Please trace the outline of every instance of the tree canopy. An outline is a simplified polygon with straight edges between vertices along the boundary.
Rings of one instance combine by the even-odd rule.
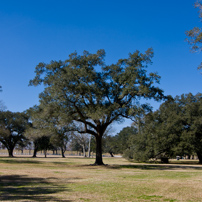
[[[30,81],[30,85],[36,86],[40,84],[45,84],[45,89],[40,95],[40,103],[47,108],[54,108],[60,115],[62,122],[69,122],[70,118],[75,125],[75,130],[80,133],[88,133],[95,136],[96,140],[96,160],[95,164],[103,164],[102,157],[102,137],[107,128],[111,123],[116,121],[120,122],[127,118],[131,119],[135,117],[139,108],[147,108],[147,105],[139,102],[141,98],[160,100],[164,98],[163,92],[159,87],[155,86],[155,83],[159,83],[160,78],[157,73],[150,73],[148,74],[146,69],[148,64],[151,64],[151,59],[153,56],[153,49],[148,49],[144,54],[137,51],[129,55],[128,59],[120,59],[116,64],[106,65],[104,61],[105,54],[105,50],[98,50],[96,54],[91,54],[85,50],[83,55],[78,55],[76,52],[71,54],[66,61],[52,61],[48,64],[43,63],[39,63],[36,67],[35,71],[36,75],[34,79]],[[79,123],[83,124],[83,127],[79,127],[74,123]]]

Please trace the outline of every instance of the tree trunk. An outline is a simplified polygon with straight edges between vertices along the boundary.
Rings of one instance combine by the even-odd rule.
[[[47,150],[44,150],[45,159],[47,156]]]
[[[167,157],[161,157],[161,162],[164,163],[169,163],[169,158]]]
[[[98,135],[97,137],[96,135],[96,159],[94,165],[104,165],[102,158],[102,136]]]
[[[83,144],[82,146],[83,150],[83,156],[85,159],[86,156],[85,145]]]
[[[62,146],[61,148],[62,158],[65,158],[65,155],[64,154],[65,152]]]
[[[91,145],[91,135],[89,139],[88,152],[88,157],[90,158]]]
[[[9,157],[13,157],[13,149],[15,148],[10,148],[8,149]]]
[[[38,156],[36,156],[37,154],[37,150],[38,150],[35,146],[34,150],[32,158],[33,156],[34,158]]]
[[[202,164],[202,153],[201,152],[197,152],[197,155],[199,160],[199,164]]]
[[[112,156],[110,157],[114,157],[113,152],[109,152],[109,154]]]

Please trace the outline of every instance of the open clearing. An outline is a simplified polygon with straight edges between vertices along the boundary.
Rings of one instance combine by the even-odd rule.
[[[68,202],[73,201],[87,201],[98,202],[102,201],[106,202],[111,201],[168,201],[172,202],[177,201],[202,201],[202,166],[195,164],[163,164],[143,164],[131,163],[121,158],[104,158],[104,163],[109,164],[106,166],[91,166],[90,164],[94,163],[94,159],[70,157],[64,159],[55,157],[43,158],[32,158],[18,157],[14,158],[0,157],[0,201],[64,201]]]

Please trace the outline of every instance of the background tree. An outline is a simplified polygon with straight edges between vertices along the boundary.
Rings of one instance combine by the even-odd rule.
[[[65,153],[67,141],[68,141],[68,136],[69,126],[66,122],[66,124],[61,123],[61,119],[57,112],[59,112],[53,106],[48,108],[44,108],[42,104],[39,106],[35,106],[26,111],[29,115],[32,122],[32,127],[27,130],[26,135],[29,139],[33,141],[35,147],[33,157],[36,157],[36,153],[40,148],[44,147],[43,151],[44,150],[49,149],[54,147],[58,147],[61,149],[62,157],[65,157],[64,153]],[[43,142],[44,146],[40,146],[41,142]]]
[[[8,111],[1,111],[0,114],[0,142],[8,149],[9,157],[13,157],[13,151],[16,145],[17,144],[18,144],[25,139],[24,134],[25,131],[29,124],[28,118],[26,114],[24,113],[18,113],[20,112],[15,113]]]
[[[176,97],[176,101],[179,105],[181,109],[182,113],[183,127],[182,137],[181,138],[182,146],[185,151],[185,153],[192,153],[190,154],[196,153],[199,159],[199,162],[201,165],[202,161],[202,111],[202,94],[199,93],[194,96],[193,94],[189,93],[190,94],[181,95],[181,97]]]
[[[44,136],[40,137],[38,141],[39,141],[38,146],[39,144],[39,151],[44,151],[44,155],[46,159],[47,156],[47,152],[48,150],[52,150],[53,148],[53,146],[50,141],[51,136],[46,135],[42,135]]]
[[[176,149],[180,141],[180,137],[182,132],[182,128],[181,113],[179,108],[172,98],[168,100],[160,106],[159,110],[145,114],[144,120],[143,120],[141,125],[138,130],[138,133],[130,137],[130,149],[125,152],[125,156],[129,158],[133,159],[137,161],[147,161],[152,158],[159,158],[162,162],[167,163],[169,158],[176,155]]]
[[[197,154],[199,159],[199,163],[202,163],[202,121],[201,117],[202,111],[202,94],[192,95],[190,92],[189,94],[178,96],[174,99],[171,98],[162,104],[159,109],[154,112],[151,112],[145,115],[144,123],[141,127],[141,132],[131,136],[129,141],[131,145],[124,153],[125,157],[133,159],[139,161],[146,161],[152,158],[160,158],[162,162],[168,162],[168,159],[177,155],[181,156],[184,155],[188,155]]]
[[[117,152],[123,154],[126,150],[127,149],[130,147],[130,137],[135,135],[136,133],[137,135],[137,129],[133,126],[129,127],[126,127],[121,130],[115,137],[116,137],[116,142]]]
[[[40,95],[40,101],[45,107],[54,106],[58,108],[58,112],[62,114],[63,121],[71,117],[74,123],[80,123],[84,126],[76,129],[79,134],[88,133],[96,137],[96,156],[95,165],[103,165],[102,154],[102,138],[107,128],[114,122],[119,122],[124,120],[124,118],[132,118],[136,116],[137,108],[142,106],[138,106],[140,98],[159,100],[163,98],[163,91],[157,87],[154,86],[154,83],[159,82],[160,77],[155,73],[147,74],[146,68],[148,64],[151,64],[151,59],[153,55],[152,49],[149,49],[143,54],[137,51],[132,54],[131,53],[127,59],[120,59],[116,64],[108,65],[104,65],[104,58],[105,54],[104,50],[97,51],[97,54],[91,54],[87,51],[81,56],[76,53],[71,54],[65,62],[61,61],[53,61],[49,64],[39,63],[36,67],[35,71],[36,75],[34,79],[30,81],[30,85],[34,85],[36,86],[42,83],[45,85],[45,89]]]
[[[26,138],[30,140],[33,144],[34,148],[33,155],[33,157],[36,157],[38,151],[40,151],[44,146],[44,148],[48,148],[50,143],[44,140],[50,140],[50,135],[49,131],[45,125],[43,119],[41,119],[39,113],[40,113],[40,109],[38,106],[34,106],[34,107],[27,110],[26,112],[32,124],[30,126],[26,131],[25,134]],[[45,146],[40,145],[43,143],[43,144],[47,143],[49,145],[43,145]]]
[[[56,130],[54,134],[53,132],[52,135],[50,139],[50,142],[53,146],[54,147],[57,149],[58,148],[60,148],[62,157],[65,158],[65,152],[67,148],[67,144],[69,140],[69,137],[68,132],[67,132],[61,128],[61,129]]]
[[[87,148],[88,150],[90,135],[88,134],[83,133],[81,134],[76,132],[72,132],[71,134],[71,138],[72,144],[78,147],[77,144],[80,145],[81,149],[82,148],[83,155],[84,157],[88,156],[86,154]]]
[[[110,157],[114,157],[114,154],[118,153],[115,151],[117,151],[116,138],[115,136],[107,135],[107,134],[103,136],[103,152],[108,153],[112,156]]]

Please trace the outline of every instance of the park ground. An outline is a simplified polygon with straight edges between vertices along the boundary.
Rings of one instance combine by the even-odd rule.
[[[62,158],[50,156],[47,158],[40,157],[36,158],[26,157],[20,157],[10,158],[3,156],[0,159],[0,201],[57,201],[72,202],[82,201],[101,202],[118,201],[122,202],[127,201],[168,201],[172,202],[176,201],[202,201],[202,165],[197,164],[197,161],[174,161],[169,164],[153,164],[133,163],[121,158],[104,158],[104,163],[109,165],[101,166],[92,166],[95,160],[91,158],[73,157]]]

